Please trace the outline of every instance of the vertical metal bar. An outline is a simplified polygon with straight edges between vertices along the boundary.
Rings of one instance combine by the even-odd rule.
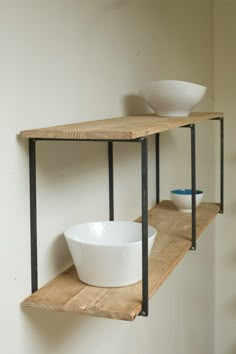
[[[191,179],[192,199],[192,245],[190,249],[192,250],[196,250],[196,153],[195,134],[195,124],[191,124],[190,126],[191,130]]]
[[[143,316],[148,316],[148,161],[147,138],[141,138],[141,173],[142,195],[142,309],[140,314]]]
[[[156,165],[156,203],[159,203],[160,201],[160,135],[158,132],[155,137],[156,137],[155,141]]]
[[[220,119],[220,211],[218,212],[223,213],[224,211],[224,119],[222,116]]]
[[[108,144],[108,159],[109,177],[109,220],[112,221],[114,220],[114,185],[113,166],[113,142],[109,141]]]
[[[38,290],[38,276],[37,253],[37,210],[36,187],[36,145],[35,140],[29,138],[29,166],[30,188],[30,221],[31,243],[31,283],[32,293]]]

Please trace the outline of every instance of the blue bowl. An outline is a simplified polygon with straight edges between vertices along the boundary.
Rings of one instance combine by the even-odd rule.
[[[170,195],[173,202],[178,208],[180,211],[185,212],[191,212],[192,210],[192,190],[190,189],[175,189],[170,192]],[[196,190],[196,207],[198,207],[201,202],[203,198],[204,192],[200,190]]]
[[[171,193],[179,195],[192,195],[192,190],[190,189],[174,189],[176,190],[172,190]],[[204,192],[200,190],[196,190],[196,196],[197,194],[201,194]]]

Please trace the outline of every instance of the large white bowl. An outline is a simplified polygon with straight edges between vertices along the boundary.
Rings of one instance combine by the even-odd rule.
[[[147,104],[153,109],[157,116],[171,117],[188,116],[192,110],[202,99],[205,94],[207,87],[193,83],[183,81],[173,80],[163,80],[161,81],[156,81],[148,83],[141,88],[140,92]]]
[[[173,202],[178,208],[181,211],[190,213],[192,210],[192,190],[190,189],[175,189],[177,190],[173,190],[170,192],[171,198]],[[200,190],[196,190],[196,206],[197,208],[202,201],[204,194],[204,192]]]
[[[142,232],[142,224],[134,222],[124,221],[109,221],[105,222],[96,222],[76,225],[68,229],[64,234],[74,263],[79,277],[82,282],[95,286],[108,287],[116,287],[123,286],[135,283],[142,279],[142,250],[141,246]],[[154,242],[156,234],[156,230],[152,227],[148,225],[148,245],[149,255]]]

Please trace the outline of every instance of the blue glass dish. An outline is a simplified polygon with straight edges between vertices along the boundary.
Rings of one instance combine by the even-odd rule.
[[[190,189],[176,189],[174,190],[173,190],[170,192],[176,194],[181,195],[192,195],[192,190]],[[201,194],[204,192],[200,190],[196,190],[196,194]]]

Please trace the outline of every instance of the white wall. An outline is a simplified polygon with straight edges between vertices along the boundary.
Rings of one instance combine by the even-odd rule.
[[[144,112],[146,108],[138,96],[138,89],[145,81],[172,78],[198,82],[208,86],[207,96],[198,109],[211,111],[213,106],[213,46],[213,6],[211,0],[155,0],[102,0],[98,1],[86,0],[0,0],[0,104],[2,135],[1,140],[1,246],[0,250],[1,290],[0,354],[32,354],[113,353],[208,354],[213,353],[213,296],[214,286],[213,267],[214,225],[210,226],[198,244],[198,251],[189,253],[151,301],[150,317],[137,319],[132,323],[76,316],[72,314],[48,313],[21,308],[20,303],[30,292],[29,198],[28,181],[28,157],[27,142],[18,136],[20,130],[37,127]],[[38,143],[37,156],[38,195],[39,279],[41,285],[65,268],[70,262],[62,231],[72,224],[88,220],[99,220],[108,218],[107,157],[105,144],[87,143]],[[139,150],[137,146],[127,144],[115,145],[115,208],[117,218],[134,219],[140,212],[139,163]],[[170,188],[189,185],[189,136],[186,130],[173,131],[161,135],[162,195],[167,198]],[[214,199],[214,129],[211,122],[198,126],[198,185],[207,192],[206,199]],[[150,206],[154,203],[154,188],[153,139],[150,139]]]
[[[235,280],[236,262],[236,221],[235,217],[236,209],[236,195],[234,185],[236,178],[236,161],[235,138],[236,125],[235,118],[235,101],[236,73],[235,69],[236,57],[236,46],[235,42],[236,26],[235,18],[236,8],[236,4],[234,0],[215,0],[215,97],[216,101],[215,108],[224,112],[225,116],[225,214],[217,219],[216,246],[216,305],[215,318],[216,332],[215,336],[216,354],[234,354],[236,351],[236,284]]]

